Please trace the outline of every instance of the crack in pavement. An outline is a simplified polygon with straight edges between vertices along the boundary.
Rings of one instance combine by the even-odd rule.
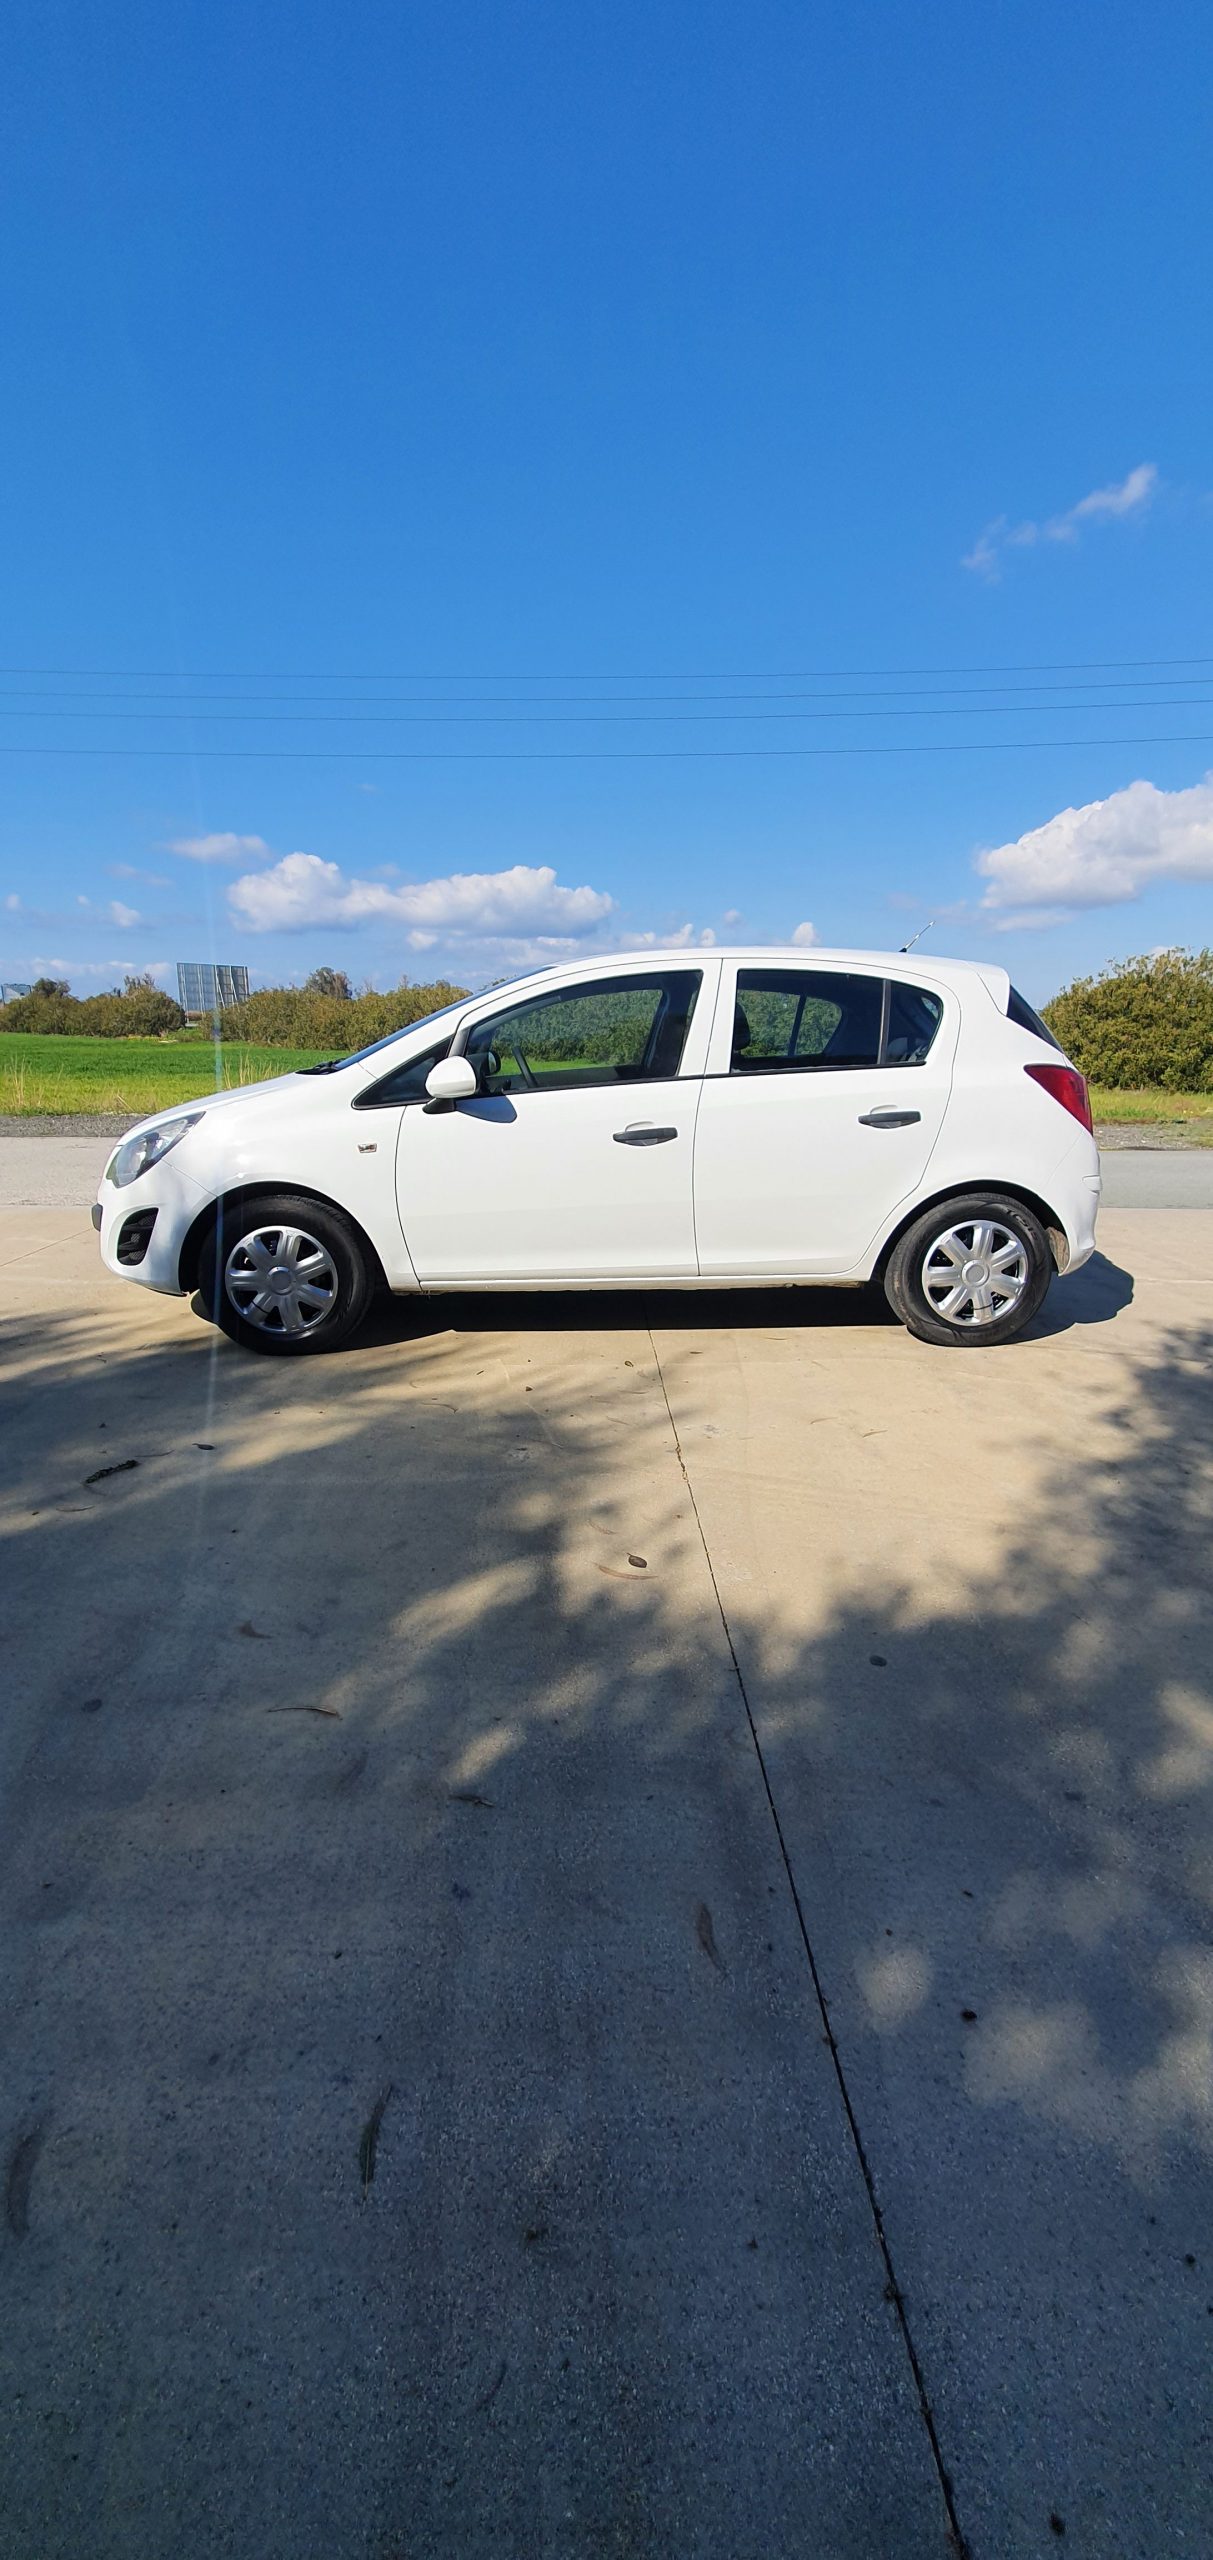
[[[650,1327],[648,1340],[674,1442],[675,1452],[688,1495],[783,1864],[826,2041],[828,2045],[852,2143],[864,2183],[877,2240],[886,2271],[886,2297],[896,2313],[947,2517],[949,2541],[958,2560],[966,2560],[968,2549],[957,2514],[952,2480],[946,2466],[925,2379],[896,2272],[873,2174],[825,1997],[806,1919],[754,1715],[673,1410],[654,1335]]]

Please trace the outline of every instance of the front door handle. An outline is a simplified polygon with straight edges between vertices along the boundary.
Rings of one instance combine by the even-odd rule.
[[[676,1139],[678,1132],[674,1126],[659,1126],[649,1123],[642,1122],[629,1124],[623,1129],[612,1134],[616,1143],[638,1146],[650,1146],[663,1144]]]
[[[921,1113],[915,1109],[902,1110],[892,1107],[879,1107],[868,1114],[859,1115],[859,1124],[879,1129],[894,1129],[917,1123],[921,1120]]]

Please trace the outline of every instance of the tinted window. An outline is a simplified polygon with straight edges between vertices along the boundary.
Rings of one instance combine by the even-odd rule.
[[[354,1108],[361,1109],[384,1107],[426,1100],[426,1079],[433,1065],[448,1054],[450,1037],[414,1056],[357,1098]]]
[[[926,1057],[942,1016],[942,1000],[927,990],[892,980],[889,991],[889,1010],[883,1063],[887,1065],[909,1065],[921,1063]]]
[[[730,1068],[733,1073],[823,1069],[875,1065],[879,1057],[883,985],[880,978],[790,969],[756,969],[739,971]]]
[[[1008,1019],[1020,1027],[1030,1032],[1055,1049],[1060,1050],[1060,1044],[1047,1025],[1016,989],[1012,986],[1007,1009]]]
[[[473,1026],[465,1052],[480,1072],[482,1091],[512,1093],[540,1088],[566,1088],[671,1077],[677,1072],[701,980],[700,972],[662,972],[635,979],[603,979],[536,998]]]

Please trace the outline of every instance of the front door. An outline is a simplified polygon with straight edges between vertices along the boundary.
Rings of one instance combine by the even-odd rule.
[[[694,1125],[700,1077],[679,1073],[702,984],[702,970],[648,970],[589,979],[504,1006],[472,1023],[464,1046],[481,1079],[477,1096],[446,1110],[411,1104],[402,1111],[395,1164],[401,1222],[414,1266],[422,1285],[548,1284],[691,1276],[697,1269],[692,1196]]]
[[[886,983],[881,973],[757,965],[737,971],[735,997],[722,987],[713,1056],[697,1124],[694,1197],[702,1276],[753,1274],[827,1277],[852,1272],[902,1201],[919,1189],[946,1110],[958,1028],[955,1002],[908,980]]]

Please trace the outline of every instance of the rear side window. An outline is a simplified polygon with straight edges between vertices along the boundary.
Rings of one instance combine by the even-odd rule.
[[[1061,1045],[1045,1022],[1013,986],[1010,993],[1007,1009],[1007,1018],[1018,1026],[1032,1033],[1060,1053]]]
[[[883,983],[878,977],[787,969],[756,969],[739,971],[729,1071],[735,1074],[822,1069],[877,1065],[880,1053]]]
[[[889,986],[889,1009],[882,1063],[889,1065],[917,1065],[925,1060],[941,1020],[943,1008],[941,999],[929,990],[893,980]]]

